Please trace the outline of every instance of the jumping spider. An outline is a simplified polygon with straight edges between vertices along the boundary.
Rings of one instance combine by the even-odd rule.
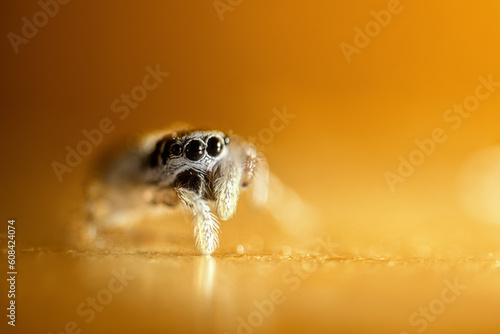
[[[219,224],[217,218],[224,221],[230,219],[235,213],[241,189],[247,188],[253,183],[253,198],[255,203],[263,205],[267,198],[267,166],[264,159],[257,151],[255,146],[239,137],[214,130],[185,130],[165,132],[147,137],[133,153],[126,154],[112,164],[107,173],[100,182],[100,193],[97,197],[108,197],[107,202],[114,204],[106,208],[106,219],[96,219],[99,214],[96,204],[90,209],[94,211],[94,227],[92,239],[94,238],[99,224],[113,224],[123,226],[125,221],[134,215],[118,212],[124,207],[129,211],[133,207],[132,202],[121,198],[130,189],[141,189],[141,198],[158,205],[175,206],[180,202],[184,204],[193,216],[194,237],[197,250],[202,254],[212,254],[219,245]],[[111,207],[117,203],[121,203],[119,208]],[[115,191],[110,191],[110,185],[114,186]],[[134,187],[126,187],[125,183]],[[212,207],[217,214],[212,213]]]

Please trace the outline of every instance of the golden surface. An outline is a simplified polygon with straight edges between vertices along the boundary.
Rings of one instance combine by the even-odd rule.
[[[19,276],[19,313],[17,333],[60,333],[68,323],[74,321],[82,333],[269,333],[273,332],[294,333],[420,333],[424,316],[417,315],[413,327],[409,321],[410,316],[422,308],[430,309],[429,318],[425,325],[425,333],[495,333],[499,331],[498,310],[500,306],[500,260],[464,258],[454,260],[442,259],[337,258],[328,256],[238,255],[199,256],[192,254],[139,253],[82,253],[71,251],[55,251],[34,250],[22,252],[18,257],[22,265],[19,270],[27,273]],[[95,298],[99,308],[99,297],[107,303],[105,292],[114,276],[113,270],[125,273],[128,278],[126,285],[121,292],[113,294],[111,300],[91,317],[90,306],[82,307],[80,316],[77,310],[81,303],[87,303],[87,298]],[[446,291],[449,283],[459,285],[458,292]],[[256,326],[242,328],[240,318]],[[254,314],[259,310],[257,305],[264,306],[264,315]],[[270,299],[277,302],[269,305]],[[120,284],[112,283],[119,289]]]

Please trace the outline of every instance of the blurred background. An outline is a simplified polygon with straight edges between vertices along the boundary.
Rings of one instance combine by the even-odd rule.
[[[238,245],[254,244],[253,256],[292,256],[290,260],[271,258],[270,263],[290,265],[294,255],[312,254],[311,240],[329,238],[335,247],[334,255],[344,258],[365,257],[448,259],[474,258],[487,264],[474,269],[489,277],[499,256],[500,218],[500,68],[500,27],[498,19],[500,5],[490,1],[365,1],[350,3],[317,0],[304,3],[284,1],[265,2],[225,0],[189,2],[159,1],[71,1],[66,4],[45,0],[3,3],[0,27],[5,36],[1,44],[3,83],[0,102],[2,199],[0,206],[4,219],[17,219],[18,250],[26,250],[25,277],[33,270],[43,277],[46,291],[60,285],[73,300],[60,296],[49,301],[58,306],[42,317],[37,309],[47,302],[47,295],[37,295],[35,278],[24,285],[24,313],[21,324],[35,318],[44,332],[62,330],[78,302],[94,291],[89,281],[107,282],[113,258],[100,259],[96,266],[106,271],[101,281],[81,275],[82,269],[96,271],[82,259],[59,254],[39,259],[33,251],[71,249],[67,229],[83,200],[83,182],[96,158],[117,144],[177,122],[220,129],[255,138],[268,159],[272,173],[315,212],[314,218],[301,217],[297,224],[310,225],[306,241],[288,234],[286,221],[277,222],[243,207],[236,217],[223,225],[221,248],[215,256],[224,284],[241,278],[244,260],[219,257],[238,253]],[[376,332],[380,328],[397,332],[386,309],[366,309],[360,311],[361,321],[348,317],[337,323],[325,316],[295,318],[327,330]],[[391,300],[391,308],[404,311],[397,319],[408,326],[407,316],[431,299],[410,304],[411,296],[424,295],[415,286],[427,278],[439,281],[429,295],[438,296],[444,280],[431,269],[412,276],[411,268],[401,274],[411,284],[389,292],[377,292],[366,304],[372,306],[388,295],[406,301],[405,308]],[[301,328],[286,324],[286,317],[312,305],[328,305],[338,312],[352,310],[329,300],[320,288],[335,285],[331,268],[293,304],[289,304],[282,317],[272,320],[262,332]],[[164,278],[172,287],[202,268],[187,238],[181,250],[193,255],[187,259],[158,260],[148,277],[153,281],[171,265],[183,274]],[[103,119],[110,129],[73,168],[58,176],[53,166],[67,165],[67,146],[74,150],[86,138],[83,132],[101,128]],[[183,300],[181,292],[174,293],[166,287],[142,282],[135,295],[120,298],[157,306],[163,303],[143,293],[150,286]],[[462,314],[469,314],[477,304],[500,303],[493,283],[463,305]],[[439,331],[478,328],[472,320],[456,325],[457,313],[445,312],[449,319],[431,329]],[[338,288],[370,270],[360,264],[341,267]],[[113,320],[124,316],[116,309],[87,332],[113,332]],[[148,328],[153,331],[192,318],[187,316],[156,323],[148,318]],[[397,270],[378,268],[373,281],[387,283]],[[428,143],[437,128],[441,135],[427,155],[415,141]],[[276,113],[294,114],[277,131],[272,129]],[[484,332],[493,332],[495,321],[481,308]],[[217,332],[234,332],[237,327],[236,315],[229,326],[216,326]],[[179,227],[179,233],[190,236],[192,232],[187,219]],[[231,308],[241,313],[242,296],[234,298]],[[343,300],[353,302],[369,281],[358,281],[364,287]],[[67,280],[48,275],[48,267],[56,273],[69,272]],[[248,265],[262,268],[262,263],[252,256]],[[165,73],[144,81],[153,71]],[[250,275],[247,287],[257,284]],[[252,294],[245,305],[252,307]]]

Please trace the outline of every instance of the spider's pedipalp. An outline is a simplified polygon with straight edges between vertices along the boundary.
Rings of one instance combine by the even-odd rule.
[[[240,192],[239,186],[240,174],[239,170],[234,161],[230,160],[220,163],[214,174],[214,192],[216,201],[215,206],[217,213],[221,220],[228,220],[233,216],[236,210]]]

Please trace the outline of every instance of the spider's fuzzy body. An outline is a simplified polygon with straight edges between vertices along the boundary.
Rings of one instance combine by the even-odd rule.
[[[219,229],[218,219],[227,221],[235,213],[241,189],[247,187],[254,182],[259,184],[254,191],[254,199],[258,197],[257,202],[263,203],[267,197],[267,172],[263,158],[259,156],[254,146],[238,137],[214,130],[187,130],[164,132],[147,137],[133,153],[128,153],[111,165],[102,181],[108,185],[121,185],[128,183],[139,185],[144,189],[148,201],[160,205],[175,206],[181,201],[193,215],[193,223],[196,249],[202,254],[212,254],[219,245],[218,233]],[[127,196],[121,191],[117,191],[122,196]],[[216,214],[212,213],[213,206]],[[96,226],[100,222],[94,222]]]

